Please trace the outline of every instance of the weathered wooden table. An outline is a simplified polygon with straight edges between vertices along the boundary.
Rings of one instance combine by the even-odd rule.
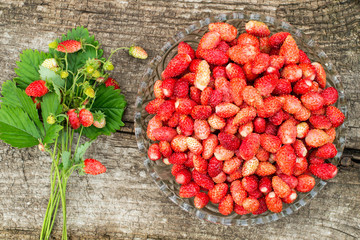
[[[124,53],[117,53],[114,58],[115,66],[114,76],[120,83],[129,105],[124,118],[126,125],[121,131],[112,136],[98,139],[91,149],[91,156],[104,162],[108,168],[108,173],[94,177],[72,177],[68,187],[68,228],[71,239],[360,239],[360,166],[354,161],[348,161],[352,154],[357,157],[356,149],[360,149],[360,64],[360,4],[358,0],[340,1],[308,0],[275,1],[253,0],[242,3],[236,0],[226,1],[219,0],[215,1],[187,0],[180,1],[100,0],[96,1],[54,0],[3,0],[0,4],[0,55],[1,83],[14,76],[15,61],[22,50],[28,48],[47,50],[47,44],[61,34],[76,26],[83,25],[102,42],[106,53],[119,46],[128,46],[135,43],[144,47],[152,58],[167,39],[193,22],[215,14],[239,11],[258,11],[287,21],[312,36],[324,51],[333,59],[338,70],[341,74],[349,101],[349,129],[346,146],[349,150],[339,173],[310,204],[291,216],[270,224],[251,227],[227,227],[198,220],[180,209],[164,196],[147,175],[142,159],[138,152],[133,130],[134,103],[139,81],[145,68],[145,63],[130,57]],[[36,239],[40,231],[49,193],[49,173],[50,159],[35,148],[20,151],[0,142],[0,239]],[[55,236],[59,238],[61,229],[58,225],[55,229]]]

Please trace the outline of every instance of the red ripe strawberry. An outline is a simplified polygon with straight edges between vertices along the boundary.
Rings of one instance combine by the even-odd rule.
[[[108,77],[106,81],[104,83],[106,87],[108,87],[113,86],[114,88],[114,90],[121,88],[120,87],[118,83],[117,83],[115,79]]]
[[[79,114],[79,118],[80,122],[84,127],[88,127],[92,125],[94,120],[92,113],[88,110],[87,109],[84,109],[80,110]]]
[[[264,103],[263,107],[257,108],[257,113],[259,117],[266,118],[273,116],[276,113],[281,109],[283,105],[278,97],[271,96],[265,99],[264,98]]]
[[[302,106],[300,100],[293,95],[285,95],[283,96],[285,100],[283,107],[282,105],[282,107],[285,111],[291,114],[295,114],[301,110]]]
[[[174,88],[174,94],[173,94],[175,97],[182,98],[188,97],[189,89],[189,84],[187,80],[183,80],[181,79],[177,81],[176,82]]]
[[[85,159],[84,161],[84,165],[83,169],[86,174],[95,175],[101,174],[106,172],[106,167],[103,165],[98,161],[94,159]]]
[[[243,206],[241,205],[235,204],[234,209],[235,212],[240,215],[245,215],[250,213],[249,211],[245,210]]]
[[[309,169],[312,174],[319,178],[324,179],[322,180],[327,180],[332,178],[337,174],[338,170],[336,166],[330,163],[323,163],[321,164],[310,164]]]
[[[163,92],[161,87],[162,83],[162,81],[161,80],[157,80],[154,84],[154,94],[155,98],[157,98],[161,99],[165,98],[165,96]]]
[[[245,138],[246,137],[253,132],[253,123],[251,122],[249,122],[243,125],[240,125],[238,131],[241,137]],[[238,156],[242,157],[241,156],[240,153]]]
[[[288,196],[291,192],[291,190],[287,183],[283,181],[280,177],[276,176],[275,175],[272,179],[272,186],[274,190],[274,191],[280,198],[284,198]]]
[[[321,129],[328,129],[332,127],[332,125],[330,121],[326,116],[322,115],[312,115],[309,119],[310,123],[312,124],[314,128]]]
[[[294,176],[291,175],[291,176],[284,174],[279,174],[278,177],[282,179],[281,180],[285,182],[290,188],[291,189],[295,189],[298,184],[298,179]]]
[[[261,53],[257,55],[252,63],[252,73],[255,74],[260,74],[262,73],[269,67],[270,63],[270,57],[268,54],[264,53]]]
[[[282,202],[279,196],[277,196],[275,192],[271,192],[267,195],[266,195],[265,199],[268,210],[275,213],[280,213],[282,210]]]
[[[270,74],[257,79],[255,81],[254,85],[261,95],[265,97],[269,97],[270,95],[276,87],[278,83],[278,77],[274,74]]]
[[[150,160],[155,161],[161,159],[161,155],[159,145],[158,143],[155,143],[151,145],[148,150],[148,156]]]
[[[168,159],[171,164],[181,164],[185,163],[187,159],[187,155],[185,153],[181,153],[175,152],[168,158],[170,159]]]
[[[214,108],[221,103],[223,99],[223,95],[222,91],[218,90],[213,90],[211,94],[208,101],[208,105],[209,105],[213,108]]]
[[[329,142],[330,138],[323,130],[317,129],[311,129],[308,133],[305,139],[306,144],[311,147],[320,147],[324,145]]]
[[[280,78],[280,74],[279,69],[269,66],[265,71],[263,74],[264,76],[268,75],[273,74],[277,76],[277,78]]]
[[[272,164],[268,162],[260,162],[258,167],[256,171],[256,174],[259,176],[268,176],[274,174],[276,171],[276,167]]]
[[[314,80],[316,76],[316,72],[314,66],[313,66],[309,63],[301,63],[298,65],[302,70],[303,79],[304,78],[308,78],[310,80]]]
[[[259,186],[259,190],[266,195],[272,191],[272,183],[269,177],[264,177],[260,179]]]
[[[302,76],[302,71],[300,67],[298,65],[294,64],[288,64],[290,65],[286,65],[281,72],[281,77],[286,79],[292,83],[298,81]]]
[[[162,156],[167,157],[169,157],[172,153],[172,149],[170,143],[166,141],[160,141],[159,144],[159,150],[162,155]]]
[[[239,64],[243,65],[248,62],[253,61],[255,58],[260,52],[259,47],[256,47],[252,45],[235,45],[229,49],[227,53],[230,59]]]
[[[301,106],[300,110],[294,114],[294,118],[299,121],[305,121],[309,119],[311,115],[311,113],[306,107],[302,106]]]
[[[179,80],[183,80],[188,82],[190,86],[194,85],[195,77],[195,73],[191,72],[189,72],[187,73],[180,78]]]
[[[227,119],[226,120],[226,125],[224,129],[224,132],[230,134],[235,134],[238,130],[238,126],[234,124],[234,118],[229,118]]]
[[[212,180],[216,183],[224,183],[227,179],[227,175],[223,172],[221,172],[221,173],[217,175],[218,176],[212,178]]]
[[[212,114],[212,110],[210,106],[198,105],[192,109],[191,115],[196,121],[196,119],[205,120]]]
[[[273,92],[271,93],[274,95],[281,95],[290,94],[292,90],[292,87],[290,82],[286,79],[279,79],[278,83]]]
[[[216,48],[217,49],[224,52],[225,53],[229,50],[230,46],[224,41],[221,41]]]
[[[252,214],[257,215],[261,214],[267,211],[268,209],[266,205],[266,202],[264,197],[262,197],[258,199],[259,203],[259,207],[257,211],[252,212]]]
[[[316,150],[312,152],[311,152],[309,156],[309,164],[321,164],[325,162],[325,160],[326,159],[322,158],[316,156],[317,151]]]
[[[253,123],[254,127],[254,132],[259,133],[263,133],[265,131],[266,125],[266,120],[263,118],[258,117],[256,118],[255,118]]]
[[[281,125],[282,121],[283,123],[284,117],[284,113],[281,109],[272,116],[268,118],[269,122],[277,126]]]
[[[296,161],[294,169],[294,176],[298,176],[302,174],[306,171],[308,166],[308,162],[307,162],[306,158],[302,157],[298,157],[297,159],[296,157]]]
[[[299,62],[299,50],[297,45],[295,41],[291,35],[288,35],[282,45],[278,54],[285,57],[285,64],[295,64]]]
[[[244,177],[249,176],[253,174],[257,171],[259,164],[259,160],[255,157],[251,159],[244,162],[242,169],[242,174]]]
[[[216,23],[210,23],[209,26],[209,31],[214,31],[219,33],[222,40],[229,42],[233,41],[236,38],[237,34],[237,29],[233,26],[227,23],[222,22],[218,22]]]
[[[209,198],[207,194],[203,192],[199,192],[198,195],[197,193],[194,199],[194,206],[199,209],[203,208],[208,204],[209,200]]]
[[[326,109],[326,115],[332,124],[332,126],[336,128],[343,124],[344,120],[345,120],[345,116],[339,109],[334,106],[328,106]]]
[[[207,87],[210,81],[210,76],[211,72],[210,71],[210,67],[208,63],[204,60],[199,63],[199,64],[196,72],[194,85],[199,89],[202,91],[203,90]]]
[[[164,99],[156,98],[155,98],[146,105],[145,110],[150,114],[156,114],[157,111],[161,104],[162,105],[165,101]]]
[[[190,183],[182,185],[181,186],[179,192],[179,196],[182,198],[190,198],[196,196],[200,191],[200,187],[194,182],[190,182]]]
[[[149,122],[147,128],[147,134],[148,138],[154,141],[156,141],[156,139],[153,133],[154,130],[163,126],[161,119],[160,121],[155,115]],[[80,123],[78,119],[76,125],[80,126]],[[72,127],[73,127],[71,123],[71,120],[70,123]],[[77,115],[76,116],[75,114],[76,118],[78,118]]]
[[[220,78],[215,79],[215,86],[216,90],[221,92],[223,97],[222,96],[222,101],[225,102],[231,102],[233,101],[231,96],[230,87],[230,83],[226,78],[222,77]]]
[[[259,48],[260,44],[258,38],[250,34],[246,33],[241,33],[243,34],[240,34],[237,40],[237,45],[252,45],[256,47],[257,48]]]
[[[226,118],[228,118],[233,116],[241,109],[235,105],[231,103],[222,103],[218,105],[217,105],[215,109],[216,114],[221,117]]]
[[[242,185],[244,189],[248,192],[253,192],[257,190],[258,188],[258,182],[259,184],[258,178],[254,175],[250,176],[245,176],[242,180]]]
[[[227,193],[228,191],[228,185],[225,183],[219,183],[221,184],[216,184],[213,188],[209,190],[208,195],[210,199],[211,202],[217,204],[215,203],[220,203],[220,202]]]
[[[316,73],[316,75],[315,80],[317,81],[320,87],[321,88],[325,88],[326,84],[326,73],[324,69],[320,63],[315,62],[313,63],[312,64],[315,69]]]
[[[291,193],[285,198],[282,198],[282,201],[285,203],[289,204],[293,203],[296,199],[297,198],[297,194],[296,191],[292,190],[291,189]]]
[[[178,54],[188,54],[192,60],[193,59],[195,58],[195,51],[193,49],[188,43],[184,42],[180,42],[178,46]]]
[[[222,129],[226,126],[226,122],[225,119],[220,117],[215,114],[213,114],[208,118],[208,122],[211,127],[218,130]]]
[[[252,62],[248,62],[243,66],[243,70],[245,74],[246,78],[247,81],[251,81],[255,80],[258,76],[257,74],[253,74],[252,71]]]
[[[229,194],[227,194],[221,201],[219,204],[218,208],[220,213],[226,216],[232,213],[233,209],[234,202],[232,196]]]
[[[334,144],[330,143],[328,143],[323,146],[318,148],[315,155],[317,157],[327,159],[335,157],[337,153],[337,150]]]
[[[194,180],[199,186],[209,190],[213,188],[214,188],[214,183],[212,179],[206,174],[204,174],[196,170],[193,170],[192,172],[192,176]]]
[[[275,48],[279,49],[287,37],[287,36],[291,34],[287,32],[280,32],[273,34],[269,39],[269,45],[272,47],[270,48]]]
[[[42,80],[37,80],[28,85],[26,89],[25,88],[25,92],[28,96],[37,97],[41,97],[45,95],[48,91],[48,89],[45,85],[46,82]]]
[[[335,140],[336,136],[336,131],[334,127],[331,128],[327,130],[324,131],[329,135],[330,139],[329,142],[331,142],[331,143]]]
[[[268,53],[266,54],[270,53],[271,47],[269,43],[269,37],[261,37],[263,38],[259,38],[260,47],[258,48],[260,48],[260,52],[264,53]]]
[[[187,143],[188,149],[193,153],[197,155],[200,155],[202,153],[203,149],[202,144],[196,139],[192,137],[187,137],[186,141]]]
[[[243,206],[245,210],[250,212],[254,212],[258,210],[260,205],[259,201],[255,198],[253,197],[249,197],[245,199],[243,203]]]
[[[81,125],[80,120],[78,116],[78,114],[75,109],[70,109],[70,111],[69,109],[67,113],[69,120],[69,121],[71,128],[76,129],[78,129],[80,126]]]
[[[293,174],[294,168],[296,161],[296,156],[294,150],[291,145],[283,145],[280,149],[276,154],[276,162],[280,169],[284,174],[291,175]]]
[[[193,86],[191,87],[190,88],[190,99],[191,99],[197,103],[198,104],[202,103],[201,102],[201,90]]]
[[[59,43],[56,49],[57,51],[65,53],[73,53],[79,51],[82,47],[82,45],[80,41],[72,40],[67,40],[60,43]]]
[[[170,100],[168,100],[166,101],[160,105],[156,112],[157,114],[157,116],[160,120],[165,121],[170,119],[172,115],[175,111],[175,105],[174,101]]]
[[[177,134],[176,130],[172,128],[168,127],[160,127],[158,128],[153,130],[152,133],[152,134],[156,140],[161,141],[166,141],[171,142],[171,141]]]
[[[297,138],[304,138],[307,134],[309,130],[309,126],[306,122],[302,122],[298,124],[297,123],[296,129],[297,127]]]
[[[257,21],[252,20],[248,22],[247,22],[245,26],[245,28],[246,32],[252,35],[259,37],[265,37],[270,35],[270,31],[265,23]]]
[[[260,147],[257,153],[256,154],[256,158],[260,161],[265,162],[269,160],[270,154],[270,153],[261,147]]]
[[[174,137],[171,142],[171,148],[176,152],[184,152],[188,150],[187,139],[188,138],[183,135],[178,135]]]
[[[204,140],[203,141],[203,153],[202,155],[204,159],[208,159],[212,157],[216,147],[218,144],[218,140],[216,135],[212,134],[210,134],[209,137]],[[213,177],[215,176],[210,176]]]
[[[162,83],[161,87],[163,91],[163,94],[166,96],[164,97],[169,97],[173,96],[174,90],[175,85],[177,80],[172,78],[167,78],[169,79],[165,79]]]
[[[310,59],[308,57],[304,51],[300,50],[299,51],[299,63],[311,63]]]
[[[315,181],[314,177],[313,177],[309,175],[306,174],[298,176],[298,184],[296,188],[297,191],[300,192],[308,192],[312,190],[313,189],[315,185]]]
[[[240,166],[242,162],[242,160],[236,157],[234,157],[229,160],[224,161],[223,168],[223,172],[227,174],[230,174],[236,171]]]
[[[276,69],[281,69],[283,67],[285,60],[286,59],[282,56],[276,55],[271,55],[270,58],[270,67],[272,67]]]
[[[245,75],[241,67],[241,66],[238,65],[234,63],[230,63],[225,67],[227,78],[231,80],[231,79],[235,78],[239,78],[245,80]]]
[[[212,31],[207,33],[201,38],[201,39],[198,46],[198,50],[197,51],[205,49],[212,49],[216,48],[216,46],[220,43],[221,39],[221,35],[217,32],[216,31]]]
[[[225,77],[225,78],[227,77],[226,72],[226,68],[223,66],[216,66],[212,71],[213,76],[215,79],[221,77]]]
[[[324,99],[324,105],[326,106],[330,105],[335,104],[338,98],[338,91],[333,87],[328,87],[330,88],[326,88],[323,92],[322,90],[321,95]]]
[[[301,101],[305,107],[311,111],[313,111],[318,110],[322,108],[324,104],[324,100],[320,93],[314,92],[309,92],[301,96]]]
[[[249,105],[254,107],[256,108],[260,108],[264,106],[264,102],[259,91],[255,88],[251,86],[247,86],[243,89],[242,94],[243,100]]]
[[[295,153],[297,157],[306,157],[306,156],[308,152],[308,151],[305,145],[302,140],[296,139],[296,140],[292,145],[294,149]]]
[[[293,88],[293,91],[295,94],[302,95],[310,91],[312,88],[313,81],[308,78],[304,78],[296,82],[296,83]]]
[[[175,177],[175,181],[180,184],[187,184],[191,182],[192,176],[189,170],[185,169],[181,169],[183,170],[178,171]]]
[[[247,195],[247,193],[243,187],[241,182],[240,180],[236,180],[232,182],[230,186],[230,191],[234,202],[239,205],[242,205],[244,200],[246,199]]]
[[[186,136],[191,136],[193,134],[194,130],[194,121],[191,117],[184,115],[182,117],[181,115],[179,122],[179,126],[178,126],[180,129],[182,134]]]
[[[260,135],[260,141],[261,147],[265,149],[267,151],[271,153],[276,153],[280,148],[282,143],[280,139],[276,136],[274,136],[269,134],[263,133],[265,134]]]
[[[257,152],[260,146],[260,135],[255,133],[251,133],[246,137],[245,137],[241,143],[239,150],[240,152],[241,157],[245,160],[249,160],[253,158]]]
[[[167,122],[167,126],[169,127],[176,128],[178,125],[180,117],[180,113],[176,112],[173,113],[173,114]]]
[[[256,109],[253,107],[249,106],[249,107],[242,108],[237,114],[234,119],[233,122],[234,125],[242,125],[252,121],[256,116]]]
[[[200,54],[202,55],[200,56],[210,64],[215,65],[222,65],[226,64],[229,60],[229,59],[225,52],[222,51],[218,49],[203,49],[205,50],[201,50]]]
[[[215,148],[214,153],[214,155],[217,159],[221,161],[226,160],[228,160],[233,157],[234,153],[234,151],[229,150],[224,147],[220,145],[219,145]]]
[[[195,155],[191,152],[187,152],[187,160],[184,162],[184,166],[190,169],[193,168],[194,168],[194,162],[193,160]]]
[[[177,112],[181,114],[186,114],[186,115],[191,113],[194,106],[196,106],[196,104],[193,100],[186,98],[178,98],[176,102],[175,103],[175,108],[176,112]]]
[[[274,135],[275,136],[277,135],[278,127],[275,125],[271,123],[267,123],[265,131],[266,134]]]
[[[295,142],[297,134],[297,130],[296,126],[291,120],[287,120],[279,127],[277,135],[283,144],[292,144]]]
[[[172,166],[171,173],[173,176],[176,176],[177,173],[183,169],[186,169],[185,165],[181,164],[175,164]]]
[[[230,91],[232,98],[237,106],[240,106],[243,102],[242,94],[241,94],[246,85],[246,83],[245,78],[232,78],[230,81]]]
[[[189,68],[190,72],[195,73],[196,73],[198,66],[202,60],[200,59],[194,59],[190,64]]]
[[[218,140],[219,140],[221,145],[225,148],[229,150],[230,150],[234,151],[238,149],[240,145],[240,140],[236,136],[222,132],[221,131],[218,135]]]
[[[165,79],[175,77],[181,75],[188,67],[191,61],[191,57],[187,54],[177,54],[168,64],[164,71],[163,71],[161,75],[162,79]]]
[[[223,166],[223,162],[218,160],[214,157],[213,157],[209,160],[208,167],[208,173],[210,177],[215,177],[222,172]]]

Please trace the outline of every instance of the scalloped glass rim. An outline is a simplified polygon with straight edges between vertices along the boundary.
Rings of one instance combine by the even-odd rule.
[[[327,86],[333,86],[339,91],[339,97],[338,101],[335,105],[347,116],[347,106],[346,99],[340,76],[324,51],[320,50],[312,39],[304,35],[302,31],[293,27],[288,23],[275,18],[257,13],[247,13],[237,12],[238,13],[222,14],[212,17],[206,18],[195,23],[175,35],[166,42],[158,54],[150,62],[146,70],[139,87],[135,105],[136,110],[135,117],[135,133],[138,147],[142,155],[146,159],[144,163],[150,175],[161,191],[172,201],[184,210],[201,219],[220,224],[227,225],[245,226],[269,223],[292,214],[304,206],[323,189],[327,182],[319,179],[316,180],[316,184],[313,190],[305,194],[300,193],[297,200],[292,204],[285,204],[281,213],[273,213],[269,211],[259,215],[255,215],[249,214],[241,216],[235,213],[225,216],[221,215],[218,211],[216,205],[209,204],[203,209],[198,209],[194,207],[192,199],[183,199],[178,196],[176,187],[180,187],[171,176],[169,167],[161,161],[152,161],[147,158],[147,150],[151,142],[146,136],[147,119],[148,115],[144,109],[145,104],[153,98],[153,94],[152,87],[155,81],[159,79],[162,71],[168,62],[176,53],[176,48],[179,42],[185,41],[192,45],[196,44],[207,30],[207,25],[213,22],[228,22],[244,32],[244,23],[250,20],[258,20],[267,23],[270,29],[274,29],[286,31],[290,32],[294,37],[300,49],[304,50],[308,55],[311,60],[315,60],[323,65],[327,75]],[[338,154],[330,161],[337,166],[344,149],[346,137],[347,121],[345,123],[336,130],[337,134],[337,138],[334,142],[338,150]]]

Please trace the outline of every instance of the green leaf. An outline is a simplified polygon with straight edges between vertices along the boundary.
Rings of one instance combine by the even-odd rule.
[[[9,144],[10,144],[14,147],[22,148],[27,147],[31,147],[37,145],[41,136],[39,131],[34,122],[30,118],[28,114],[25,111],[18,107],[11,107],[3,105],[0,111],[0,139]]]
[[[46,122],[47,117],[51,114],[55,115],[56,116],[61,113],[62,108],[60,104],[60,100],[59,99],[55,93],[49,93],[45,95],[44,95],[42,100],[41,107],[41,111],[45,129],[45,136],[43,139],[43,143],[53,143],[58,135],[59,135],[59,132],[63,127],[58,124],[51,125]]]
[[[42,66],[40,66],[39,69],[39,73],[42,80],[44,80],[53,87],[55,92],[58,96],[59,100],[61,100],[61,97],[60,88],[64,88],[65,84],[65,81],[57,74],[53,71],[49,69]]]
[[[36,125],[42,135],[44,135],[44,129],[42,124],[39,118],[38,112],[36,108],[36,106],[30,97],[26,94],[24,90],[17,88],[15,82],[14,82],[10,80],[5,82],[2,86],[2,92],[3,97],[1,98],[2,102],[2,106],[7,105],[5,106],[14,107],[18,107],[20,108],[28,114],[31,119]]]
[[[47,144],[54,143],[57,136],[58,138],[59,134],[59,133],[63,128],[64,127],[58,124],[53,124],[55,125],[52,125],[47,129],[45,137],[44,137],[42,142],[45,144]]]
[[[29,49],[25,49],[21,55],[20,53],[20,61],[16,62],[18,67],[18,68],[15,69],[15,73],[19,76],[18,77],[14,79],[18,85],[21,89],[25,89],[29,84],[36,80],[40,80],[40,75],[38,71],[39,67],[45,59],[50,58],[53,56],[49,53],[39,52],[40,51]]]
[[[120,129],[124,124],[121,120],[127,103],[124,96],[120,94],[120,90],[116,90],[112,87],[105,87],[105,85],[100,85],[98,90],[96,93],[96,97],[92,106],[90,110],[94,113],[97,111],[101,111],[105,114],[106,124],[104,128],[97,128],[93,126],[83,129],[85,136],[91,139],[95,139],[98,136],[103,134],[105,135],[109,135],[114,132]]]
[[[78,147],[74,156],[74,159],[75,163],[78,163],[83,160],[83,157],[88,148],[91,146],[92,142],[91,140],[90,142],[86,142]]]
[[[62,160],[63,170],[68,170],[70,168],[71,164],[70,156],[71,156],[70,152],[67,151],[63,151],[61,155],[62,156]]]

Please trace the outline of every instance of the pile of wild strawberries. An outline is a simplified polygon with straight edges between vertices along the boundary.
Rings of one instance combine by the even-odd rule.
[[[178,45],[178,54],[171,60],[162,74],[162,80],[155,81],[154,90],[155,99],[149,102],[145,109],[150,114],[157,114],[148,122],[147,133],[148,138],[158,142],[151,145],[148,150],[148,158],[155,161],[161,159],[166,164],[173,164],[172,171],[177,183],[181,184],[179,195],[183,198],[194,198],[194,207],[203,208],[210,201],[218,206],[220,214],[228,215],[234,211],[238,214],[261,214],[268,210],[276,213],[281,212],[283,203],[292,203],[297,199],[297,192],[310,192],[316,183],[313,175],[324,180],[332,178],[337,174],[337,166],[324,161],[336,156],[337,150],[333,143],[336,135],[335,128],[344,123],[345,115],[333,105],[338,100],[338,91],[332,87],[326,88],[326,74],[321,64],[310,61],[305,52],[299,49],[293,37],[287,32],[281,32],[271,35],[265,23],[250,20],[245,26],[246,32],[237,36],[237,29],[228,23],[220,22],[210,24],[208,33],[203,36],[195,52],[189,44],[182,42]]]

